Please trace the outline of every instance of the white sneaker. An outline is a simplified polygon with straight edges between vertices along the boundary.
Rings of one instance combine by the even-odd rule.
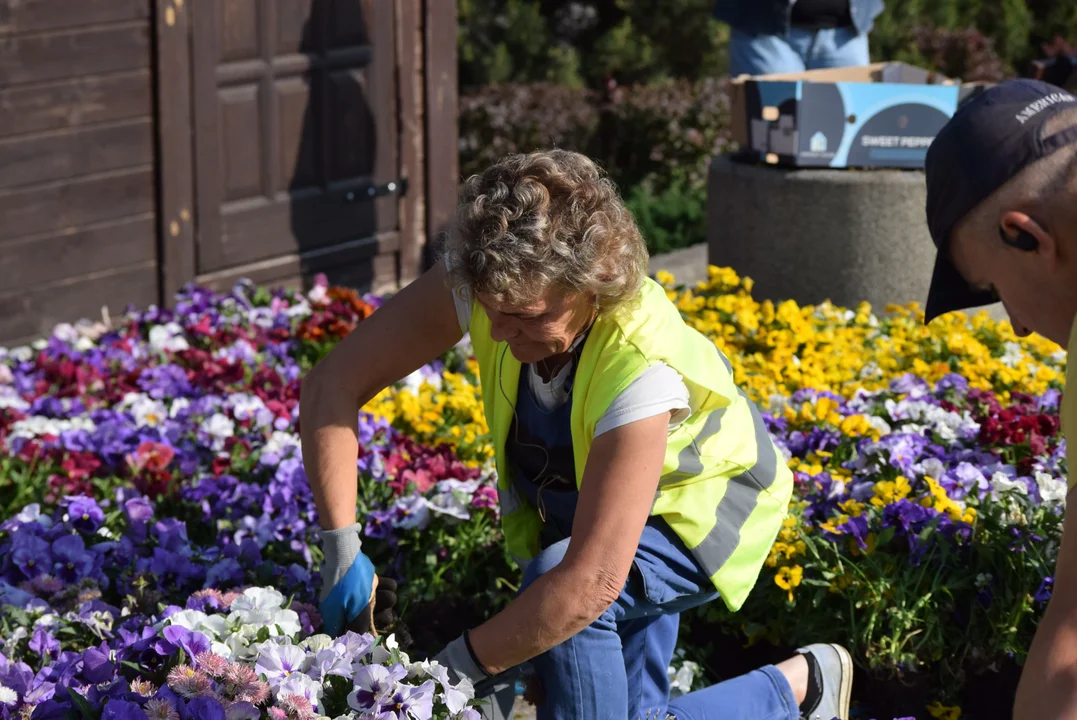
[[[819,643],[800,648],[797,652],[814,656],[822,677],[821,695],[816,708],[809,713],[802,715],[803,720],[849,720],[853,674],[853,666],[850,653],[841,645]]]

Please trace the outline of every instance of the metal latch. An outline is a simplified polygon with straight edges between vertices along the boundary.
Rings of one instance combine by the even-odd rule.
[[[348,191],[345,195],[345,200],[350,203],[365,199],[372,199],[388,195],[398,194],[402,196],[406,194],[408,185],[407,178],[401,178],[387,183],[370,185],[363,189]]]

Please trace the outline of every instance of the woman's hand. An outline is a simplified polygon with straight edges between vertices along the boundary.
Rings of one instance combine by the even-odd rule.
[[[445,352],[460,339],[461,333],[444,265],[440,263],[390,299],[346,337],[303,379],[300,403],[300,428],[304,466],[317,506],[326,559],[321,572],[332,584],[323,589],[322,600],[329,613],[324,620],[339,632],[363,614],[373,615],[374,568],[361,550],[361,525],[356,525],[358,435],[357,428],[359,410],[378,392]]]
[[[526,661],[567,640],[593,622],[615,602],[623,589],[656,494],[667,443],[669,416],[668,412],[616,428],[595,439],[587,462],[568,550],[562,562],[537,580],[500,613],[470,633],[471,646],[483,669],[494,675]]]

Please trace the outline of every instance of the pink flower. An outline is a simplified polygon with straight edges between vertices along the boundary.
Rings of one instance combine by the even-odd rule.
[[[472,506],[478,508],[483,508],[496,509],[498,506],[498,500],[496,490],[492,487],[488,485],[482,485],[475,492],[472,499]]]
[[[286,713],[289,717],[298,720],[303,720],[314,717],[313,707],[310,701],[304,696],[293,694],[287,694],[278,698],[278,704]]]
[[[268,713],[270,720],[288,720],[286,712],[282,709],[275,706],[268,709]]]
[[[195,659],[195,665],[201,670],[213,678],[220,678],[229,664],[226,659],[212,652],[201,652]]]
[[[149,700],[143,708],[150,720],[179,720],[179,713],[169,700],[165,698],[155,698]]]
[[[212,694],[212,681],[206,674],[187,665],[183,664],[174,668],[169,672],[167,680],[169,687],[178,694],[188,700]]]
[[[156,688],[151,682],[138,678],[130,683],[130,690],[139,695],[145,697],[151,697],[156,694]]]

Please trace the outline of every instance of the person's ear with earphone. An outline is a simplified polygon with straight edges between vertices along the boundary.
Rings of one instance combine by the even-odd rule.
[[[1003,225],[999,225],[999,232],[1002,242],[1008,246],[1012,247],[1025,252],[1032,252],[1036,250],[1038,246],[1038,242],[1035,236],[1023,229],[1019,229],[1016,235],[1009,234]]]

